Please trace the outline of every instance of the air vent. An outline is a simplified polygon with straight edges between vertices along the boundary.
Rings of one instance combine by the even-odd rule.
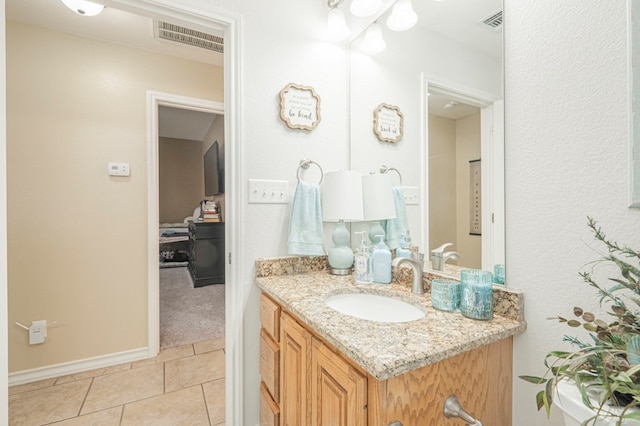
[[[480,22],[485,25],[491,29],[495,31],[499,31],[502,29],[503,21],[503,11],[499,10],[481,21]]]
[[[224,41],[222,37],[183,27],[170,23],[159,21],[155,21],[155,29],[154,34],[156,38],[175,42],[197,47],[219,53],[223,53],[223,45]]]

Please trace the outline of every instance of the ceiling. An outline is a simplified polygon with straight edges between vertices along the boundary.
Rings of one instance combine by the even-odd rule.
[[[75,35],[96,39],[145,50],[219,66],[223,66],[223,54],[154,37],[154,23],[152,19],[108,7],[99,15],[92,17],[84,17],[72,12],[58,0],[5,0],[6,19]],[[479,22],[502,9],[502,0],[448,0],[444,1],[426,0],[413,1],[414,8],[419,17],[418,25],[425,26],[433,31],[497,58],[502,58],[502,32],[491,29]],[[206,113],[197,113],[198,117],[191,119],[185,116],[194,113],[167,107],[160,120],[169,120],[174,127],[171,134],[183,134],[183,139],[192,139],[201,133],[200,128]],[[450,100],[437,96],[430,96],[430,112],[450,118],[456,119],[472,112],[471,108],[460,104],[449,110],[441,109]],[[356,28],[363,28],[366,23],[353,17],[347,12],[347,21]],[[198,131],[188,127],[183,131],[177,130],[181,123],[199,122]],[[208,114],[211,123],[216,115]],[[387,0],[388,5],[394,0]]]

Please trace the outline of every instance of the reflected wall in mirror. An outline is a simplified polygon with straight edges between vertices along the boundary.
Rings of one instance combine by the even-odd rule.
[[[428,259],[429,251],[446,242],[454,244],[448,250],[460,252],[460,260],[447,262],[463,267],[492,270],[495,263],[504,263],[503,110],[501,0],[449,1],[420,0],[412,3],[418,15],[418,24],[406,32],[393,32],[384,25],[390,9],[378,17],[387,47],[380,53],[370,56],[357,49],[363,34],[352,40],[350,56],[351,169],[365,173],[378,172],[381,165],[397,168],[403,175],[403,187],[417,187],[420,195],[418,203],[405,206],[413,242]],[[371,130],[372,110],[381,103],[397,105],[404,113],[404,136],[398,144],[380,142]],[[469,161],[482,159],[482,235],[469,235],[470,192]],[[471,108],[471,116],[444,117],[445,112],[454,113]]]

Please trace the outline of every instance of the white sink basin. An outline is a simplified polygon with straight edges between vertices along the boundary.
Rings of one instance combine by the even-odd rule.
[[[380,322],[408,322],[420,319],[425,316],[425,311],[409,303],[393,298],[379,295],[364,293],[350,293],[330,296],[325,299],[325,303],[331,308],[341,313],[362,319]]]

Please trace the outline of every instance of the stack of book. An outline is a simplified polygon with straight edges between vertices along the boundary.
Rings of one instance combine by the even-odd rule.
[[[215,201],[206,201],[201,204],[201,216],[203,222],[221,222],[221,218],[219,204]]]

